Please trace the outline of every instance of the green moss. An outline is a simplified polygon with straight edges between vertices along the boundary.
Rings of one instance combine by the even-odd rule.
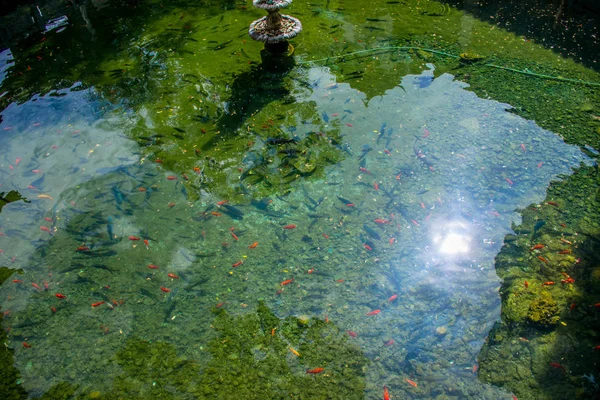
[[[9,399],[24,399],[28,397],[26,391],[19,385],[20,375],[19,371],[14,366],[14,351],[6,346],[0,346],[0,398]],[[5,267],[0,267],[0,284],[4,283],[16,271]],[[5,329],[0,329],[0,343],[7,343],[8,341],[7,333]],[[0,314],[0,323],[2,320],[2,314]]]
[[[527,315],[528,320],[533,323],[545,326],[552,326],[557,324],[560,320],[559,309],[550,292],[546,291],[542,291],[536,299],[531,302]]]

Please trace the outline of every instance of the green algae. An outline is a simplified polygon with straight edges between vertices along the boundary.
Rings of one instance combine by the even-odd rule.
[[[128,338],[122,349],[115,355],[116,362],[122,367],[122,374],[116,377],[112,390],[100,393],[101,398],[109,399],[126,398],[207,398],[228,399],[242,397],[253,399],[274,399],[292,396],[303,398],[332,398],[361,399],[365,386],[363,369],[369,363],[360,350],[347,339],[334,324],[315,319],[304,321],[294,317],[279,318],[261,302],[255,312],[234,316],[221,308],[213,310],[214,316],[213,327],[215,334],[206,347],[207,363],[203,365],[181,356],[173,345],[165,342],[150,342],[137,337]],[[322,373],[314,376],[305,372],[318,367],[325,369]],[[293,355],[290,348],[296,349],[301,356]],[[97,389],[91,387],[88,392],[97,393]],[[88,397],[83,393],[80,398]]]
[[[545,327],[556,325],[560,319],[559,313],[559,309],[550,292],[546,291],[542,291],[538,297],[530,303],[526,316],[527,320],[535,324],[539,324]]]
[[[24,399],[28,398],[27,392],[20,384],[20,373],[18,369],[14,367],[14,351],[5,346],[0,346],[0,365],[3,365],[0,369],[0,397],[7,399]],[[13,275],[16,271],[3,266],[0,269],[0,284],[2,284]],[[8,333],[4,328],[0,332],[0,342],[5,344],[8,340]],[[3,317],[0,314],[0,323]],[[1,311],[5,312],[8,310],[4,309]]]

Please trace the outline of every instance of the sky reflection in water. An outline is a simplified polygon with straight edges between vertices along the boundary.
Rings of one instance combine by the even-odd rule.
[[[287,198],[274,198],[267,212],[242,203],[243,220],[232,220],[228,215],[204,220],[198,216],[221,198],[205,192],[199,201],[189,200],[185,186],[158,165],[142,160],[137,145],[126,136],[139,117],[132,113],[112,113],[92,89],[68,89],[5,109],[1,145],[3,190],[18,189],[33,203],[10,203],[2,211],[0,247],[12,268],[22,268],[25,283],[49,281],[51,294],[6,282],[0,290],[4,309],[12,310],[3,325],[12,327],[12,342],[25,387],[36,395],[62,379],[109,390],[113,378],[123,372],[113,362],[90,368],[100,360],[110,360],[128,336],[173,343],[180,354],[205,363],[208,357],[201,347],[209,339],[215,297],[231,305],[233,314],[253,309],[261,297],[280,315],[306,315],[329,319],[343,330],[357,333],[353,341],[372,361],[367,370],[367,391],[379,394],[383,384],[394,385],[396,396],[432,395],[432,389],[451,393],[458,387],[470,396],[484,398],[510,397],[498,389],[481,384],[472,370],[487,334],[500,315],[499,281],[494,270],[494,259],[511,227],[521,221],[517,210],[542,201],[550,181],[588,160],[577,147],[566,145],[558,136],[507,111],[508,105],[478,98],[447,73],[434,79],[432,65],[420,75],[403,77],[401,84],[370,100],[347,84],[337,84],[326,68],[297,69],[296,102],[312,102],[323,121],[314,125],[298,119],[295,134],[302,138],[319,132],[325,142],[329,130],[341,130],[344,143],[337,148],[347,154],[344,162],[327,168],[325,180],[301,182]],[[90,309],[90,302],[125,298],[126,307]],[[312,218],[308,198],[325,198]],[[292,372],[304,375],[302,360],[290,359]],[[150,238],[149,247],[126,239],[132,235]],[[241,232],[239,244],[231,239],[230,226]],[[57,302],[54,292],[67,293],[69,302]],[[277,296],[280,281],[296,279]],[[406,386],[403,377],[419,382],[418,390]],[[282,234],[282,225],[293,223],[298,227]],[[90,247],[90,255],[74,251],[81,245]],[[110,334],[102,337],[99,326],[111,326]],[[261,241],[255,253],[247,248],[253,241]],[[147,269],[149,262],[162,266],[158,272]],[[20,344],[26,337],[34,347],[28,350]],[[166,272],[177,273],[181,280],[167,279]],[[237,269],[229,267],[240,259],[245,263]],[[349,207],[338,198],[351,200],[356,207]],[[160,286],[171,287],[171,293],[161,293]],[[40,225],[50,227],[52,234],[40,230]],[[59,308],[55,315],[47,311],[53,306]],[[382,310],[378,315],[366,316],[373,310]],[[43,192],[53,200],[36,197]],[[319,274],[305,273],[313,266]]]

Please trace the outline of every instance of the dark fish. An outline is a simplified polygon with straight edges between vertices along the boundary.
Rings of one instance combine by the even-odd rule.
[[[194,256],[201,258],[207,258],[215,256],[217,253],[215,252],[211,252],[213,253],[194,253]]]
[[[116,203],[117,205],[117,209],[121,210],[120,207],[125,199],[125,196],[121,190],[115,185],[111,188],[111,190],[113,195]]]
[[[95,265],[91,265],[91,267],[99,269],[102,269],[107,271],[111,273],[114,273],[115,271],[116,270],[112,269],[106,265],[102,264],[93,264]]]
[[[322,118],[327,124],[329,121],[329,117],[328,115],[324,110],[322,114]]]
[[[114,232],[114,221],[112,217],[113,216],[108,216],[107,219],[107,233],[109,237],[111,240],[115,237]]]
[[[252,199],[250,204],[260,210],[266,210],[269,205],[272,201],[272,199],[268,198],[264,198],[260,200]]]
[[[163,318],[163,323],[168,323],[168,322],[172,321],[172,319],[171,315],[175,309],[177,303],[176,301],[172,301],[168,309],[166,310],[164,320]],[[179,288],[176,288],[170,293],[169,300],[171,300],[174,296]]]
[[[372,249],[370,250],[375,250],[375,244],[371,241],[367,239],[366,239],[363,241],[365,245],[369,246]]]
[[[363,147],[361,157],[360,155],[359,160],[361,160],[365,157],[367,153],[373,150],[374,149],[370,146],[366,144]]]
[[[296,138],[289,139],[283,138],[268,138],[266,141],[267,144],[276,145],[289,144],[298,142],[298,139]]]
[[[230,40],[219,44],[212,48],[212,50],[216,51],[220,50],[224,48],[231,43],[232,43],[233,40]]]
[[[381,238],[379,234],[373,229],[368,226],[369,225],[363,224],[363,227],[366,233],[371,237],[377,240],[381,240]]]
[[[283,149],[279,151],[278,150],[278,154],[282,154],[290,158],[298,158],[298,153],[299,153],[297,149],[293,149]]]
[[[373,22],[385,22],[388,20],[383,19],[373,18],[366,18],[366,21]]]
[[[45,178],[45,174],[42,174],[42,176],[31,183],[30,185],[38,189],[42,189],[42,186],[44,182]]]
[[[384,122],[381,127],[376,142],[378,144],[380,139],[383,137],[386,131],[386,128],[387,124],[388,123]]]
[[[353,202],[344,198],[340,196],[337,196],[338,199],[345,205],[350,204],[354,204]]]
[[[176,127],[174,127],[172,128],[181,133],[185,133],[186,131],[184,129]]]
[[[534,236],[546,223],[546,221],[544,220],[539,220],[534,226]]]
[[[224,213],[228,215],[232,218],[238,220],[244,219],[243,218],[244,214],[239,208],[226,204],[224,204],[220,207],[222,207]]]
[[[388,129],[388,133],[386,142],[385,147],[388,148],[390,143],[391,143],[392,137],[392,135],[394,130],[395,129],[392,128]]]

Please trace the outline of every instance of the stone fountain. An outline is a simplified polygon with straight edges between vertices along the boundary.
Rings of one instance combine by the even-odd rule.
[[[289,44],[288,40],[295,37],[301,32],[302,28],[301,22],[297,19],[288,15],[280,14],[279,10],[289,6],[293,0],[253,0],[253,6],[266,10],[268,15],[252,22],[249,29],[249,34],[252,39],[266,43],[261,55],[264,63],[276,68],[291,63],[290,57],[293,52],[293,47]],[[284,61],[288,58],[288,62]]]

